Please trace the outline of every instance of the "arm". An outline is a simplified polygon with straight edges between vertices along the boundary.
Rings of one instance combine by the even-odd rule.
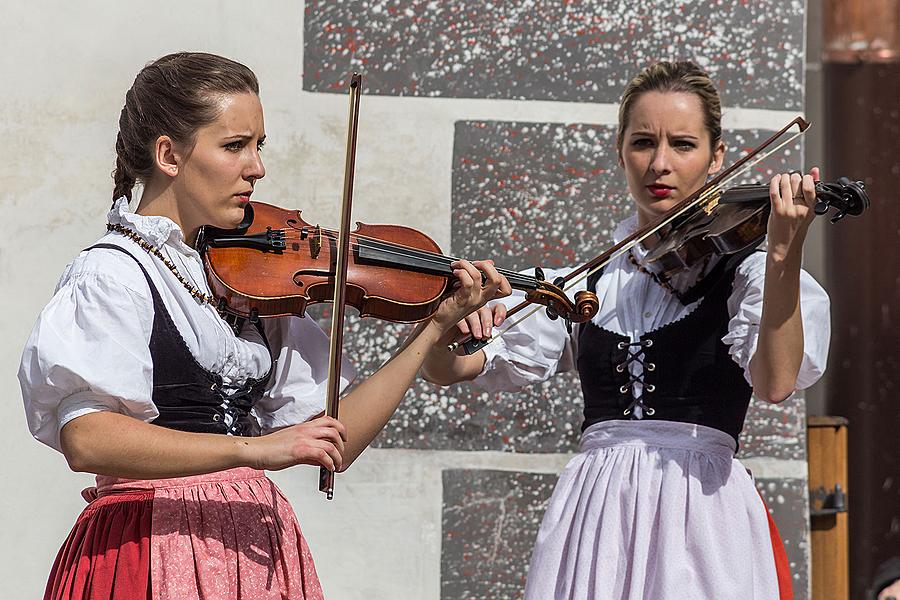
[[[188,476],[243,466],[275,470],[298,464],[322,465],[330,469],[340,468],[344,447],[342,437],[347,435],[342,424],[328,417],[322,417],[258,438],[249,438],[179,431],[150,424],[117,412],[101,411],[80,416],[67,423],[59,433],[62,449],[71,470],[138,479],[149,479]]]
[[[149,424],[128,416],[108,411],[92,412],[69,421],[60,432],[61,447],[72,470],[134,478],[160,478],[193,475],[242,466],[276,470],[299,464],[321,465],[331,470],[344,470],[363,451],[392,415],[419,369],[429,348],[466,314],[498,293],[509,293],[508,284],[489,264],[475,262],[489,277],[489,283],[482,289],[480,273],[471,264],[463,262],[454,270],[461,284],[454,294],[444,301],[433,318],[420,326],[399,352],[383,367],[341,401],[341,422],[322,416],[257,438],[247,438],[177,431]]]
[[[486,306],[469,315],[432,347],[423,365],[423,377],[428,381],[444,386],[463,381],[473,380],[484,368],[486,360],[486,352],[482,349],[470,355],[452,353],[446,349],[458,334],[467,335],[471,333],[477,340],[491,337],[493,327],[501,325],[506,317],[506,306],[502,303],[497,303],[490,306]]]
[[[470,314],[459,323],[456,330],[432,348],[424,364],[423,375],[427,380],[440,385],[449,385],[462,381],[475,381],[479,388],[491,392],[520,390],[524,387],[547,380],[554,375],[574,368],[575,339],[562,320],[552,320],[543,309],[520,323],[502,328],[503,335],[472,355],[459,354],[448,352],[446,346],[457,335],[471,335],[477,339],[485,339],[497,334],[499,326],[506,322],[509,308],[520,303],[526,296],[521,292],[513,292],[510,296],[494,302]],[[547,270],[548,280],[565,275],[568,270]],[[584,286],[570,290],[573,294]]]
[[[393,414],[430,352],[446,350],[446,345],[456,332],[458,321],[493,297],[507,295],[511,292],[508,282],[500,275],[489,261],[477,261],[472,265],[462,260],[454,271],[460,284],[455,293],[444,301],[433,318],[419,325],[398,353],[393,356],[384,366],[340,401],[340,420],[347,426],[348,435],[344,464],[345,469],[356,459],[384,426]],[[486,274],[487,282],[483,289],[480,284],[481,276],[476,267]]]
[[[750,362],[750,371],[754,394],[767,402],[779,403],[794,392],[804,352],[803,329],[800,310],[800,273],[803,243],[814,214],[815,195],[814,184],[819,176],[818,168],[814,168],[806,176],[782,174],[773,178],[770,185],[770,198],[772,206],[767,233],[768,244],[762,314],[756,351]]]

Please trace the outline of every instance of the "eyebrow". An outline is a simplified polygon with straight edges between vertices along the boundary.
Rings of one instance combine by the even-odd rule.
[[[222,139],[226,141],[229,140],[248,140],[253,138],[253,135],[249,133],[239,133],[223,137]],[[263,134],[259,139],[260,142],[265,141],[267,135]]]
[[[699,140],[699,137],[692,134],[686,133],[674,133],[671,137],[682,139]],[[649,131],[641,130],[633,131],[630,136],[656,137],[656,133]]]

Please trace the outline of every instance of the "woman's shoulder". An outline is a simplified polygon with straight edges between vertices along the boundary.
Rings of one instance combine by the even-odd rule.
[[[736,273],[746,277],[759,277],[764,276],[767,256],[765,246],[762,245],[742,259],[735,267]]]
[[[121,237],[107,234],[79,253],[65,268],[57,284],[57,292],[67,288],[97,285],[110,293],[129,292],[140,297],[150,298],[149,285],[143,271],[139,265],[143,263],[142,256],[136,252],[140,248],[128,248],[121,242]],[[108,247],[113,246],[119,249]]]

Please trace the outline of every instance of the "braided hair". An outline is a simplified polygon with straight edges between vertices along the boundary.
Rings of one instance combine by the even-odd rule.
[[[155,168],[153,149],[159,136],[168,136],[176,142],[191,145],[198,130],[214,121],[220,114],[219,98],[226,94],[251,92],[258,95],[259,89],[257,78],[249,68],[242,64],[217,55],[197,52],[180,52],[164,56],[148,64],[139,72],[127,93],[119,119],[119,129],[116,140],[116,167],[112,174],[114,181],[113,204],[122,197],[132,200],[132,190],[137,182],[147,183]]]

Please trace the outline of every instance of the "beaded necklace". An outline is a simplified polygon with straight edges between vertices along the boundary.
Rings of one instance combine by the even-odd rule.
[[[653,272],[647,269],[639,263],[631,250],[629,250],[627,254],[629,261],[641,272],[650,276],[652,280],[665,290],[673,295],[681,301],[682,297],[681,293],[672,286],[668,281],[661,279]]]
[[[161,260],[166,267],[170,270],[191,295],[202,303],[213,305],[215,304],[215,300],[211,295],[204,293],[199,290],[184,277],[180,273],[172,262],[162,254],[158,248],[145,240],[138,234],[134,231],[119,224],[107,224],[107,231],[114,231],[123,235],[134,241],[145,251]]]

